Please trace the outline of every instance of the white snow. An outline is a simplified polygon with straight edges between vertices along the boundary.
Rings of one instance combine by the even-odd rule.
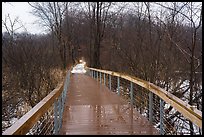
[[[71,72],[72,73],[86,73],[85,66],[86,62],[83,62],[80,60],[81,63],[78,64],[74,67],[73,68]]]
[[[9,121],[2,121],[2,127],[8,127],[9,125]]]
[[[10,122],[12,126],[17,120],[18,122],[18,118],[14,118],[16,117],[12,118]]]

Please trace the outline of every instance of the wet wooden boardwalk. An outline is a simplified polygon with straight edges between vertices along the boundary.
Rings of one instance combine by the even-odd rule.
[[[64,135],[73,134],[96,134],[94,135],[101,134],[126,134],[147,135],[158,134],[158,132],[149,122],[149,121],[140,114],[134,109],[124,100],[116,94],[112,92],[106,87],[97,82],[90,77],[83,74],[73,74],[71,78],[70,85],[67,95],[63,117],[62,127],[59,133]]]

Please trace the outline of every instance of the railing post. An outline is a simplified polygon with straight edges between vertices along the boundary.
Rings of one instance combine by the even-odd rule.
[[[62,102],[65,102],[67,89],[68,89],[68,77],[66,80],[65,87],[63,93],[63,100],[64,101]],[[63,104],[63,108],[64,107],[64,103]]]
[[[104,85],[106,84],[105,81],[106,83],[105,76],[105,72],[104,75]]]
[[[54,134],[57,135],[58,133],[58,103],[57,98],[54,103]]]
[[[93,79],[93,70],[91,70],[91,76]]]
[[[60,95],[59,100],[59,129],[58,130],[61,128],[62,124],[62,97]]]
[[[100,84],[101,82],[101,71],[100,73]]]
[[[64,106],[66,98],[66,94],[68,89],[70,76],[70,71],[68,71],[65,82],[64,87],[62,94],[62,103],[63,101],[62,107],[63,109],[62,114],[64,110]],[[90,71],[89,72],[90,74]]]
[[[117,77],[117,83],[118,91],[118,95],[120,95],[120,79],[121,78]]]
[[[96,71],[96,81],[98,81],[98,71]]]
[[[151,124],[153,121],[153,93],[151,92],[149,92],[149,120]]]
[[[91,70],[89,68],[88,72],[89,70],[89,76],[91,76]]]
[[[130,82],[130,95],[131,101],[131,105],[133,105],[133,84],[134,83]]]
[[[109,73],[109,88],[111,91],[111,75]]]
[[[67,90],[69,85],[70,81],[71,74],[69,69],[68,76],[67,80],[68,78],[67,83],[66,89],[67,87]]]
[[[164,114],[164,102],[161,98],[160,101],[160,134],[163,135],[164,135],[164,124],[163,120]]]
[[[63,110],[64,106],[64,97],[65,99],[64,94],[65,89],[64,88],[61,94],[62,104],[62,114],[63,112],[64,108]],[[65,83],[65,85],[66,85],[66,84]]]

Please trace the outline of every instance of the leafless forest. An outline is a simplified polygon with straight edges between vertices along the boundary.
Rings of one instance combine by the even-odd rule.
[[[45,34],[39,35],[34,35],[28,32],[17,33],[19,22],[18,18],[12,19],[10,16],[2,17],[2,25],[6,28],[7,32],[2,32],[2,121],[6,122],[2,124],[2,131],[12,124],[11,119],[15,118],[19,119],[55,88],[59,82],[63,80],[66,69],[75,64],[82,58],[87,62],[87,66],[120,72],[138,77],[151,82],[163,88],[191,105],[195,105],[198,109],[202,111],[202,15],[202,4],[194,2],[132,2],[128,3],[106,2],[39,2],[33,3],[29,3],[32,9],[32,14],[38,17],[38,22],[45,30]],[[191,129],[193,129],[192,123],[190,122]],[[20,28],[25,27],[21,24]]]

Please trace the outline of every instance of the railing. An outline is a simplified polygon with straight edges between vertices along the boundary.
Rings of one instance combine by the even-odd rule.
[[[64,105],[66,97],[67,90],[69,85],[70,77],[70,69],[65,77],[65,81],[58,85],[58,87],[56,88],[41,101],[33,108],[16,122],[16,123],[9,128],[3,132],[3,135],[45,135],[58,134],[60,129],[62,125],[62,116],[64,109]]]
[[[111,91],[115,92],[119,95],[128,100],[134,107],[138,111],[144,116],[148,118],[151,123],[157,128],[162,135],[167,134],[178,134],[176,135],[185,134],[189,134],[193,132],[195,134],[202,134],[202,112],[168,92],[161,88],[149,82],[142,80],[138,78],[119,73],[110,71],[91,68],[87,68],[87,74],[91,76],[102,84],[106,85]],[[189,121],[193,122],[193,130],[191,130],[189,125]]]

